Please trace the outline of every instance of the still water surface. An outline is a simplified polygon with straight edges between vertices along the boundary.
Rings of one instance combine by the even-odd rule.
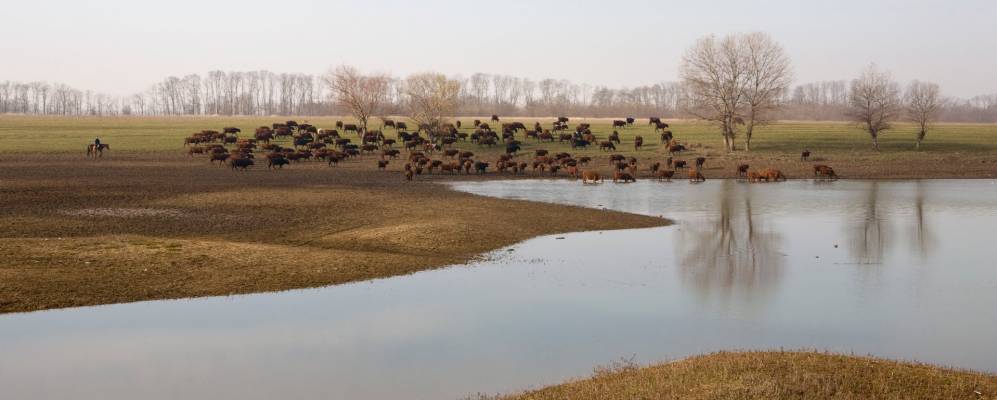
[[[383,398],[450,399],[477,392],[493,393],[535,387],[590,373],[593,366],[632,357],[643,363],[724,349],[806,348],[916,360],[997,372],[997,240],[997,180],[954,180],[893,182],[841,181],[831,183],[797,182],[751,185],[724,180],[701,184],[642,182],[636,184],[583,186],[575,182],[525,181],[459,183],[455,189],[486,195],[598,207],[673,218],[677,225],[652,229],[568,234],[537,238],[496,252],[487,261],[388,279],[325,288],[277,293],[90,307],[0,316],[0,398],[20,399],[299,398],[379,399]]]

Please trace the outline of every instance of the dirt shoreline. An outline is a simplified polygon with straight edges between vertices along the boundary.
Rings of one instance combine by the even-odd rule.
[[[0,162],[0,252],[0,313],[150,300],[251,293],[315,287],[380,278],[463,263],[494,250],[538,236],[578,231],[638,228],[666,225],[667,219],[553,204],[496,199],[458,192],[443,185],[403,181],[400,174],[347,165],[332,172],[325,164],[313,163],[278,172],[260,168],[244,173],[181,158],[133,155],[94,162],[81,162],[77,156],[48,155],[44,160],[16,154]]]

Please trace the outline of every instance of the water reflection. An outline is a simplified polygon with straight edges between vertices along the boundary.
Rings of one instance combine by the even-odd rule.
[[[852,208],[852,212],[857,214],[856,222],[846,227],[850,242],[848,248],[852,256],[852,262],[860,264],[881,264],[885,246],[889,245],[889,240],[892,236],[880,213],[879,202],[879,182],[872,182],[867,184],[867,188],[859,193]]]
[[[915,360],[997,372],[997,322],[992,309],[997,302],[997,273],[990,250],[993,226],[997,226],[997,181],[848,182],[818,183],[803,181],[758,185],[715,180],[701,184],[641,182],[628,185],[581,185],[575,182],[517,181],[461,183],[459,189],[486,195],[598,207],[671,217],[678,225],[652,229],[567,234],[529,240],[475,264],[362,283],[311,290],[188,300],[138,303],[0,316],[0,398],[174,399],[179,398],[347,398],[351,399],[456,398],[473,392],[505,392],[557,382],[589,373],[592,366],[635,355],[641,363],[727,349],[808,348]]]
[[[753,303],[769,292],[769,288],[777,283],[784,264],[784,256],[778,252],[782,236],[763,225],[764,215],[757,215],[752,209],[753,197],[743,191],[744,186],[729,180],[720,184],[715,210],[709,210],[704,217],[682,222],[681,233],[675,241],[676,248],[681,255],[680,270],[685,281],[704,298],[716,298],[725,302],[733,299],[739,302]]]
[[[916,195],[914,201],[914,211],[913,216],[914,224],[912,245],[916,250],[919,257],[919,261],[922,263],[926,262],[931,253],[933,241],[936,239],[932,237],[927,221],[924,204],[926,194],[923,182],[916,182]]]

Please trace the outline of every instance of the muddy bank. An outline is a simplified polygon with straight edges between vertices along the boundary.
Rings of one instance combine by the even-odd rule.
[[[147,300],[260,292],[312,287],[404,274],[468,261],[476,256],[535,236],[562,232],[647,227],[667,224],[663,219],[567,206],[485,198],[449,190],[445,185],[403,181],[398,173],[370,170],[359,165],[333,169],[318,162],[279,172],[259,168],[244,173],[178,158],[134,155],[88,163],[69,155],[43,157],[20,155],[0,160],[0,249],[5,256],[0,259],[0,313]]]

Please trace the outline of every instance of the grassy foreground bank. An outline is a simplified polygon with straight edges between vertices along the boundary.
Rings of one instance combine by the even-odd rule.
[[[597,372],[593,377],[519,394],[498,397],[503,400],[569,400],[702,399],[966,399],[997,399],[997,375],[956,370],[921,364],[892,361],[874,358],[807,352],[721,352],[643,368],[623,365]]]

